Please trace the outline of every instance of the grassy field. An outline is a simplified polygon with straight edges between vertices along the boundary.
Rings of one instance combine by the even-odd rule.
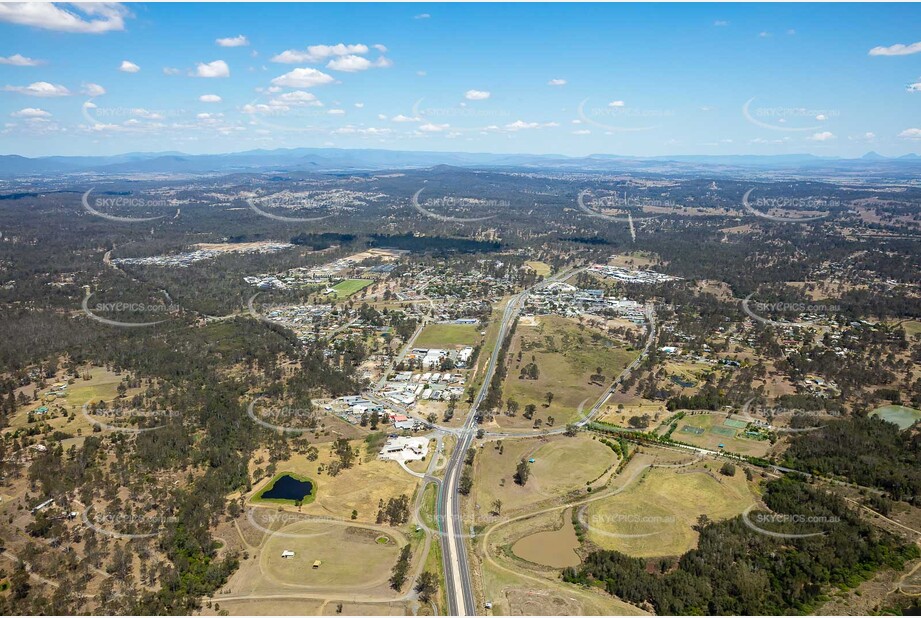
[[[359,279],[347,279],[338,283],[331,288],[337,299],[338,298],[346,298],[352,295],[375,282],[373,280]]]
[[[381,533],[363,528],[311,522],[299,522],[283,527],[282,532],[291,536],[272,536],[266,542],[260,556],[260,567],[266,578],[284,586],[307,587],[332,586],[346,588],[386,581],[401,549],[395,538],[390,537],[387,543],[375,542]],[[286,549],[295,552],[295,557],[281,558],[281,552]],[[313,570],[312,565],[316,559],[322,562],[319,568]],[[292,536],[297,534],[310,535],[323,532],[322,536]]]
[[[429,324],[420,334],[415,343],[417,347],[426,348],[430,347],[443,348],[458,346],[474,346],[480,339],[479,331],[475,325],[461,324]]]
[[[741,469],[737,469],[734,477],[721,476],[717,471],[721,464],[709,462],[682,468],[657,468],[646,471],[643,477],[621,493],[589,504],[579,517],[587,524],[589,538],[601,547],[640,557],[672,556],[682,554],[696,545],[698,535],[692,528],[702,514],[713,520],[721,520],[738,515],[756,500]]]
[[[357,511],[357,522],[375,523],[379,501],[398,497],[403,494],[412,497],[419,480],[406,472],[395,462],[378,460],[376,454],[367,454],[363,440],[353,440],[350,445],[361,450],[361,463],[356,462],[352,467],[341,471],[335,477],[319,470],[321,464],[327,469],[333,458],[329,444],[318,444],[319,458],[311,463],[303,454],[294,454],[288,460],[276,462],[278,469],[316,480],[323,490],[317,493],[313,502],[302,507],[300,512],[313,515],[329,515],[345,519],[350,518],[353,510]]]
[[[526,404],[533,404],[538,407],[534,418],[546,419],[553,415],[557,426],[578,419],[578,406],[587,398],[589,407],[622,370],[639,354],[635,351],[628,351],[625,345],[611,340],[590,328],[583,328],[574,320],[556,316],[540,316],[535,327],[520,323],[516,330],[508,356],[508,371],[503,387],[504,399],[517,401],[521,408],[514,418],[497,413],[496,420],[502,427],[529,427],[533,423],[522,416]],[[520,378],[521,371],[532,361],[538,366],[539,374],[537,380]],[[590,383],[590,376],[595,374],[597,368],[601,368],[602,383]],[[547,407],[546,395],[550,391],[555,396]]]
[[[703,414],[688,414],[682,419],[678,421],[678,429],[671,435],[675,439],[692,445],[718,451],[719,444],[724,444],[724,450],[739,454],[755,456],[764,456],[771,447],[769,440],[757,440],[740,437],[745,431],[726,425],[727,417],[722,414]],[[704,431],[698,435],[683,430],[685,426],[693,427]]]
[[[898,425],[900,429],[904,430],[909,428],[921,418],[921,410],[919,410],[899,405],[886,405],[875,409],[869,414],[872,416],[877,416],[888,422]]]
[[[546,277],[550,275],[552,271],[551,266],[543,262],[537,261],[526,261],[525,264],[531,268],[538,276]]]
[[[489,443],[477,451],[475,477],[472,493],[475,503],[480,505],[480,511],[483,516],[492,510],[494,501],[498,499],[502,501],[501,515],[510,514],[530,505],[567,494],[577,490],[584,491],[587,482],[592,481],[617,461],[616,455],[607,447],[587,434],[580,434],[574,437],[555,436],[542,440],[505,440],[501,442],[502,450],[495,448],[498,443]],[[514,480],[516,466],[522,458],[535,458],[534,463],[530,464],[530,478],[525,486],[517,485]]]
[[[295,504],[296,501],[285,499],[268,499],[263,497],[263,494],[270,491],[278,480],[285,476],[289,476],[301,482],[311,482],[311,493],[302,499],[302,504],[308,504],[314,501],[318,490],[318,486],[315,480],[296,474],[288,472],[283,472],[278,474],[274,477],[252,498],[252,502],[288,504]]]

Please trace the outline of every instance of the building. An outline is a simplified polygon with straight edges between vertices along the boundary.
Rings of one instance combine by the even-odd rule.
[[[401,436],[389,438],[384,445],[379,454],[379,459],[398,461],[410,461],[423,459],[427,454],[429,439],[424,437],[405,437]]]
[[[290,550],[283,550],[282,554],[281,552],[281,557],[285,559],[290,558],[295,556],[295,552],[294,552]]]

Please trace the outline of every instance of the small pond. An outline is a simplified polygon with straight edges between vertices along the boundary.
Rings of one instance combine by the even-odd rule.
[[[270,487],[262,492],[259,498],[267,500],[289,500],[294,501],[303,500],[312,494],[313,490],[313,483],[308,480],[300,480],[290,475],[286,474],[275,480]]]

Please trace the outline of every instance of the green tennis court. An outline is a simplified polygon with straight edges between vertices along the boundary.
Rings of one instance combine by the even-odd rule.
[[[737,430],[724,427],[715,426],[710,428],[711,432],[722,436],[731,437],[735,437]]]
[[[689,425],[685,425],[681,428],[681,432],[691,434],[697,435],[701,435],[706,431],[702,428],[694,427]]]
[[[723,423],[724,426],[739,429],[745,428],[748,424],[746,422],[734,419],[726,419]]]

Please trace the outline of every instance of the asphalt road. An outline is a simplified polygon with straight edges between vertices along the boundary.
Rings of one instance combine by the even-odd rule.
[[[476,602],[463,539],[471,532],[464,529],[461,513],[461,503],[458,487],[464,464],[464,458],[476,435],[476,419],[479,408],[488,392],[492,376],[495,371],[502,345],[524,301],[531,291],[555,281],[568,278],[583,269],[579,269],[559,273],[512,297],[507,304],[502,316],[496,344],[487,364],[483,382],[462,428],[458,435],[458,440],[447,466],[444,483],[440,487],[437,504],[437,516],[443,541],[443,559],[449,614],[459,616],[472,616],[477,614]]]

